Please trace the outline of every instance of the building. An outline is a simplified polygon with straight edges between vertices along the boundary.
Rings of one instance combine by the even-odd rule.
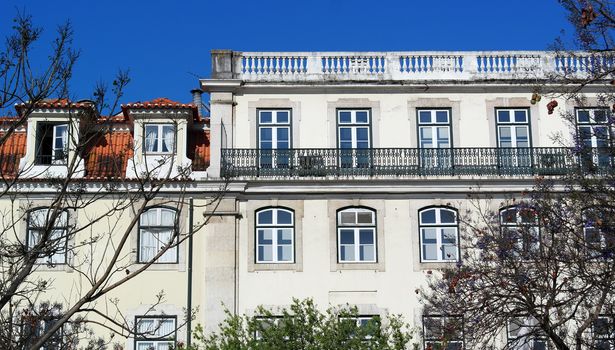
[[[211,95],[211,161],[208,176],[225,178],[245,188],[236,197],[237,216],[233,232],[230,228],[217,239],[235,243],[237,254],[223,257],[215,263],[235,269],[234,282],[222,283],[216,270],[206,270],[205,285],[227,296],[226,305],[233,305],[236,312],[252,314],[257,306],[288,306],[293,298],[312,298],[320,306],[352,304],[365,316],[401,314],[421,332],[425,349],[441,340],[443,317],[424,314],[416,293],[432,270],[459,261],[459,214],[470,208],[467,195],[478,192],[493,195],[492,209],[502,211],[502,225],[518,225],[516,207],[499,207],[502,202],[532,187],[536,176],[562,175],[577,161],[563,145],[553,143],[551,136],[560,132],[566,140],[578,132],[588,146],[598,147],[602,141],[588,128],[604,128],[608,111],[595,98],[598,87],[587,87],[588,107],[580,108],[571,101],[554,98],[559,106],[553,115],[554,103],[546,98],[536,101],[535,88],[557,74],[585,75],[598,61],[539,52],[247,52],[213,50],[211,79],[201,79],[201,88]],[[206,291],[204,320],[209,328],[221,319]],[[560,115],[563,110],[575,114],[577,130],[571,129]],[[609,160],[596,153],[584,160],[602,166]],[[463,337],[453,338],[453,349],[462,347]],[[535,347],[545,343],[535,338]]]
[[[35,105],[18,105],[16,119],[4,118],[3,133],[21,115],[28,119],[0,148],[0,174],[8,191],[0,199],[0,207],[20,215],[4,223],[3,232],[14,232],[19,243],[33,250],[43,232],[54,232],[52,248],[37,258],[35,276],[52,278],[54,284],[45,287],[41,299],[74,301],[86,294],[111,265],[111,269],[93,295],[135,274],[134,279],[87,303],[87,317],[100,322],[93,331],[106,336],[109,327],[123,331],[116,339],[128,350],[189,341],[189,329],[199,322],[210,332],[225,318],[224,307],[235,313],[253,315],[258,305],[274,308],[288,306],[294,298],[313,298],[318,306],[354,304],[364,318],[400,314],[418,329],[424,348],[439,342],[443,317],[424,313],[416,294],[432,271],[456,262],[461,258],[459,217],[469,206],[467,195],[477,191],[494,196],[493,206],[514,219],[501,224],[515,226],[517,215],[514,207],[499,207],[499,203],[531,187],[536,176],[561,175],[577,162],[568,149],[552,142],[551,135],[559,131],[568,137],[579,132],[587,144],[597,148],[603,140],[584,130],[604,127],[607,110],[597,102],[595,87],[587,87],[589,107],[578,108],[572,101],[556,99],[558,111],[570,111],[576,119],[576,131],[547,107],[551,100],[536,101],[533,88],[552,74],[565,73],[582,74],[593,61],[556,56],[545,52],[254,53],[213,50],[211,78],[200,80],[201,89],[210,95],[210,117],[203,114],[198,90],[193,105],[161,99],[123,105],[121,114],[101,117],[91,102],[45,101]],[[50,313],[27,329],[31,336],[54,322]],[[585,160],[599,166],[609,163],[598,151]],[[65,186],[80,199],[68,196],[58,204],[53,201]],[[195,322],[183,322],[184,309],[197,308]],[[463,336],[453,339],[454,349],[463,347]],[[23,323],[23,312],[15,320]],[[11,262],[0,261],[5,269]]]

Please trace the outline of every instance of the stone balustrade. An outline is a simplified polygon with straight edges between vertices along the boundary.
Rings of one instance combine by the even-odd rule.
[[[214,58],[212,77],[239,79],[244,81],[263,82],[371,81],[460,80],[491,80],[546,79],[557,77],[578,78],[592,74],[598,74],[615,69],[615,55],[609,52],[593,53],[530,51],[456,52],[240,52],[223,50],[211,53]]]

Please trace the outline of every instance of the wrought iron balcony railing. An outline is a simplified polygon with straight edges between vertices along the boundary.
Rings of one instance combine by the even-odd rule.
[[[370,176],[528,176],[539,175],[552,176],[563,175],[574,169],[582,169],[587,172],[603,174],[612,172],[615,158],[612,149],[589,149],[578,151],[570,148],[549,147],[545,148],[460,148],[438,149],[397,148],[347,149],[282,149],[276,150],[254,149],[221,149],[221,176],[226,177],[305,177]]]

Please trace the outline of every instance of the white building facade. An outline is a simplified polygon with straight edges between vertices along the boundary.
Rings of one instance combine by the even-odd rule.
[[[594,99],[599,87],[586,89],[589,104],[582,108],[562,98],[532,100],[536,86],[548,86],[551,77],[558,74],[585,74],[592,64],[589,59],[564,57],[545,52],[334,52],[254,53],[214,50],[211,79],[201,79],[201,88],[211,95],[211,164],[207,172],[210,178],[224,178],[243,190],[226,197],[235,201],[236,215],[229,229],[216,232],[215,241],[235,244],[234,254],[220,254],[207,250],[203,302],[203,320],[210,331],[222,318],[220,298],[236,312],[252,314],[258,305],[277,307],[290,305],[293,298],[311,298],[324,309],[331,305],[355,304],[363,316],[402,314],[407,322],[415,326],[425,348],[438,341],[425,326],[436,319],[425,316],[416,291],[425,286],[426,275],[447,264],[455,264],[461,259],[459,214],[468,209],[468,193],[492,194],[496,206],[532,187],[537,176],[560,176],[576,163],[570,150],[552,140],[554,135],[562,135],[565,143],[585,127],[594,127],[605,121],[608,110]],[[578,130],[573,130],[560,114],[566,112],[574,113]],[[554,100],[559,105],[551,115],[547,105]],[[585,141],[599,148],[599,141],[587,136]],[[597,154],[592,161],[601,166],[602,159]],[[452,348],[463,347],[460,337]]]

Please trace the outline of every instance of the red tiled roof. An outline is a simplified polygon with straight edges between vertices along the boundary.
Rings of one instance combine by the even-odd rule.
[[[17,175],[19,168],[19,162],[26,152],[26,140],[27,136],[25,132],[17,131],[12,133],[11,133],[4,143],[0,147],[0,178],[13,177]],[[0,137],[5,135],[0,133]]]
[[[85,162],[86,178],[124,178],[128,161],[133,155],[133,136],[129,130],[114,130],[112,129],[105,133],[100,135],[93,135],[91,146],[86,149]]]
[[[210,163],[210,134],[209,130],[197,129],[189,130],[188,143],[188,156],[192,161],[192,171],[205,171],[208,167]]]
[[[94,108],[94,103],[90,101],[72,102],[67,99],[44,99],[34,104],[38,108],[72,108],[81,109],[90,108]],[[15,109],[20,112],[24,109],[29,106],[29,103],[21,103],[15,105]]]
[[[195,121],[200,121],[200,118],[197,106],[191,103],[186,104],[171,100],[167,98],[162,97],[160,98],[156,98],[150,101],[129,103],[120,105],[125,116],[128,117],[129,111],[131,109],[189,109],[192,111],[193,117]]]

